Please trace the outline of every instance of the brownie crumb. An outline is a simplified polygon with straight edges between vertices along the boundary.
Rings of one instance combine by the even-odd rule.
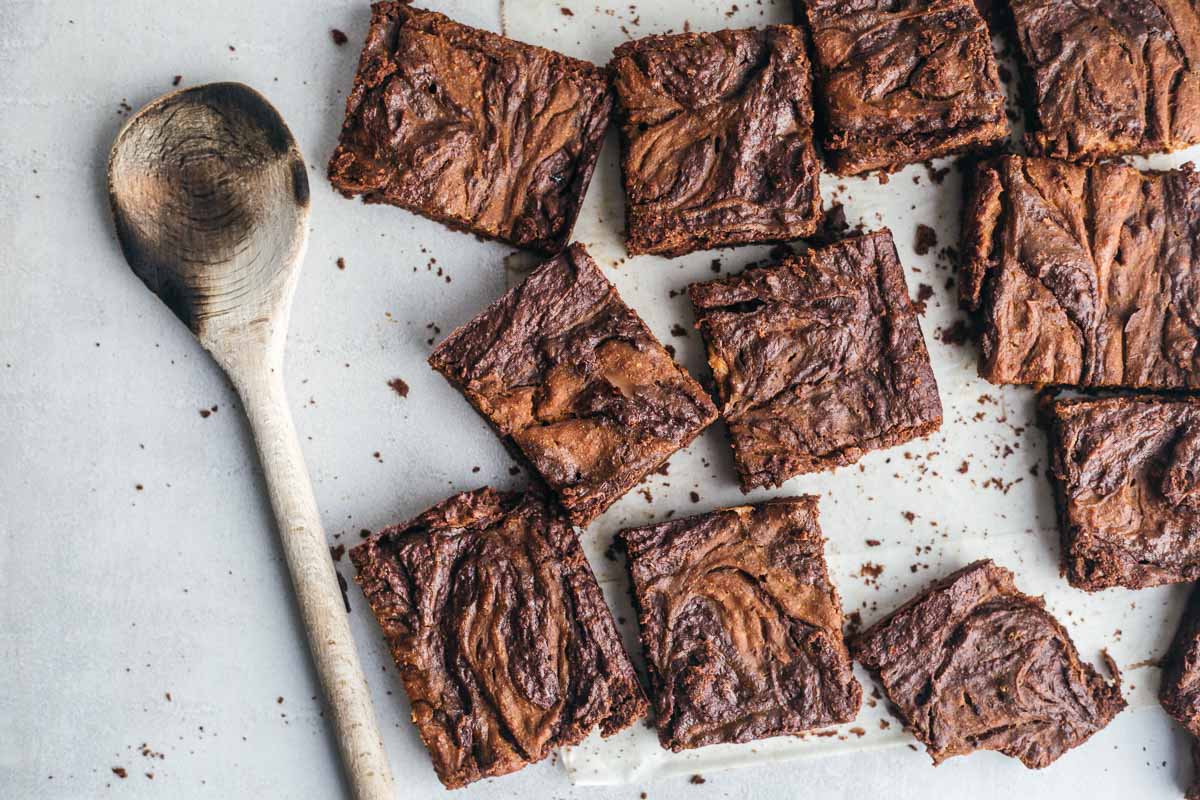
[[[574,17],[574,12],[569,8],[563,5],[560,9],[562,15],[568,17]]]
[[[947,328],[935,332],[935,337],[940,339],[944,344],[955,346],[962,346],[970,339],[970,327],[965,321],[960,319]]]
[[[334,28],[330,30],[330,35],[332,40],[335,45],[340,46],[347,44],[348,39],[347,35],[339,29]]]
[[[336,260],[336,265],[338,269],[343,271],[346,269],[346,265],[344,257],[338,257]]]
[[[706,783],[706,779],[702,775],[698,774],[694,774],[689,778],[689,783],[695,785],[701,785]]]
[[[866,539],[865,543],[867,547],[877,547],[881,545],[881,541],[877,539]]]
[[[916,517],[916,513],[909,511],[905,511],[900,514],[909,524],[913,523]]]
[[[927,309],[927,301],[933,297],[934,293],[932,286],[921,282],[918,286],[917,297],[912,301],[917,314],[923,316]]]
[[[407,398],[409,393],[409,386],[405,381],[399,378],[396,378],[388,381],[388,386],[394,390],[400,397]]]
[[[916,235],[914,249],[917,255],[924,256],[936,248],[938,242],[936,231],[930,226],[923,224],[918,224],[916,230]]]
[[[333,561],[340,562],[344,554],[346,549],[344,544],[340,544],[330,548],[330,553]]]
[[[695,491],[691,491],[689,494],[692,503],[698,503],[701,498],[699,494]]]
[[[112,773],[116,775],[122,779],[126,779],[128,774],[126,769],[122,767],[117,766],[111,768]]]
[[[868,562],[861,564],[860,571],[860,576],[873,579],[877,579],[884,571],[884,565]]]
[[[172,82],[172,86],[179,86],[182,80],[182,75],[174,75]]]
[[[514,476],[520,473],[520,466],[511,466],[508,471],[510,476]]]
[[[199,415],[203,418],[209,418],[212,412],[208,409],[199,409]]]
[[[970,465],[968,461],[963,461],[960,465],[957,470],[961,474],[966,474],[969,470]]]
[[[684,327],[678,323],[674,323],[670,330],[671,336],[682,337],[688,337],[688,332]]]

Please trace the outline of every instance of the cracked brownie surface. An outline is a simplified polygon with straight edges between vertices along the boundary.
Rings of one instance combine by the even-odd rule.
[[[1200,141],[1200,7],[1192,0],[1010,0],[1018,41],[1032,94],[1030,130],[1025,139],[1031,153],[1064,159],[1089,161],[1116,155],[1172,151]]]
[[[611,63],[621,127],[629,252],[673,255],[720,246],[792,239],[814,234],[820,222],[819,166],[812,143],[812,117],[809,68],[802,32],[791,26],[770,26],[764,29],[647,37],[618,46]]]
[[[449,788],[511,772],[546,757],[553,749],[577,743],[597,726],[606,737],[642,718],[648,705],[595,579],[569,522],[539,496],[497,492],[486,488],[452,497],[406,523],[379,531],[350,552],[359,583],[383,631],[412,705],[412,716],[442,782]]]
[[[854,719],[861,704],[861,687],[853,676],[842,633],[843,619],[839,597],[826,571],[816,497],[796,497],[731,508],[620,532],[619,538],[628,554],[661,745],[676,751],[723,742],[742,742],[805,731]]]
[[[552,254],[566,245],[591,177],[613,106],[605,70],[592,64],[457,23],[441,15],[397,2],[374,3],[371,24],[350,95],[338,146],[329,163],[329,180],[344,196],[362,195],[365,202],[393,204],[456,228]]]
[[[634,311],[626,306],[581,244],[574,244],[558,256],[537,268],[527,279],[441,343],[430,356],[430,364],[458,387],[505,441],[531,464],[577,525],[587,524],[714,420],[717,412],[707,394],[669,355]]]
[[[928,354],[889,230],[883,230],[792,256],[775,265],[751,269],[733,277],[692,285],[689,289],[732,443],[742,488],[777,485],[795,475],[852,463],[869,451],[894,445],[936,430],[942,421],[942,408]]]
[[[964,208],[961,303],[980,314],[982,354],[979,374],[996,384],[1051,384],[1159,389],[1200,389],[1200,178],[1189,165],[1175,172],[1144,172],[1116,163],[1086,167],[1048,159],[1007,156],[977,166]]]
[[[1200,579],[1200,400],[1119,397],[1096,400],[1057,400],[1047,404],[1052,479],[1056,491],[1063,544],[1063,567],[1072,586],[1092,591],[1117,586],[1133,589]]]
[[[1200,800],[1200,592],[1193,588],[1190,598],[1168,652],[1163,661],[1159,700],[1164,710],[1192,735],[1193,779],[1186,793],[1187,800]]]
[[[1015,588],[1011,572],[987,560],[974,563],[948,576],[851,641],[851,655],[879,678],[889,700],[899,711],[915,736],[925,744],[935,764],[978,750],[993,750],[1017,758],[1029,768],[1045,767],[1107,725],[1125,706],[1115,665],[1108,661],[1116,681],[1108,683],[1089,664],[1082,662],[1067,632],[1045,609],[1042,599],[1026,596]]]
[[[994,144],[1007,137],[1008,125],[1004,110],[1005,94],[999,80],[988,28],[971,0],[797,0],[798,10],[805,14],[812,36],[821,120],[825,128],[824,150],[834,173],[850,175],[872,170],[894,170],[906,164]]]

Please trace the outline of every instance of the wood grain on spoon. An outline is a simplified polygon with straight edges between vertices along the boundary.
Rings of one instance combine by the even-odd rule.
[[[350,785],[357,800],[392,798],[392,781],[366,683],[353,644],[335,572],[286,397],[282,374],[283,354],[290,307],[307,241],[309,190],[304,161],[286,124],[263,96],[241,84],[221,83],[191,88],[159,98],[132,117],[114,142],[108,173],[110,200],[122,249],[133,270],[193,332],[229,376],[240,394],[254,433],[313,658],[327,698]]]

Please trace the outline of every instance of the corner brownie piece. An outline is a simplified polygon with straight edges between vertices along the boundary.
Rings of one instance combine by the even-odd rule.
[[[329,164],[330,183],[345,196],[362,195],[365,202],[393,204],[455,228],[551,254],[560,250],[568,240],[592,174],[613,105],[605,70],[592,64],[453,22],[444,16],[397,2],[374,3],[371,24],[349,98],[339,144]]]
[[[886,229],[786,258],[777,265],[751,269],[732,277],[688,287],[733,446],[742,490],[780,484],[792,476],[852,463],[868,451],[889,447],[936,430],[942,421],[942,408],[926,348],[890,232]]]
[[[885,693],[918,740],[924,743],[935,764],[978,750],[993,750],[1021,760],[1028,769],[1045,767],[1107,725],[1124,706],[1116,665],[1108,660],[1115,682],[1106,682],[1078,653],[1066,630],[1045,610],[1043,600],[1024,595],[1014,587],[1012,573],[988,560],[973,563],[947,577],[850,641],[851,655],[880,679]]]
[[[1004,109],[1005,93],[1000,82],[987,26],[971,0],[796,0],[806,16],[812,36],[822,123],[826,126],[824,150],[834,172],[847,176],[873,170],[891,171],[909,163],[994,145],[1007,136],[1008,126]]]
[[[794,239],[814,233],[820,224],[819,166],[812,144],[812,113],[809,68],[802,31],[794,27],[774,25],[761,30],[734,30],[647,37],[618,46],[611,63],[621,122],[628,247],[630,254],[649,253],[674,256],[695,250],[748,243]]]
[[[1089,161],[1126,154],[1146,154],[1180,149],[1200,141],[1200,9],[1195,2],[1176,0],[1122,0],[1118,2],[1064,2],[1060,0],[1009,0],[1025,70],[1031,120],[1025,143],[1032,154],[1071,160]]]
[[[593,574],[570,523],[545,501],[534,494],[499,493],[486,488],[453,496],[407,523],[379,531],[350,552],[360,585],[384,633],[412,706],[412,716],[444,786],[454,789],[483,778],[507,774],[546,757],[552,749],[578,743],[597,725],[605,737],[627,727],[645,714],[647,702]]]
[[[1169,650],[1163,662],[1159,698],[1163,709],[1192,735],[1193,780],[1186,794],[1187,800],[1200,800],[1200,591],[1194,588]]]
[[[721,510],[621,532],[618,537],[628,556],[661,745],[675,751],[724,742],[739,742],[797,733],[854,719],[861,704],[861,688],[853,675],[842,634],[843,620],[839,596],[826,571],[816,498],[804,496]]]
[[[1178,171],[1145,173],[1115,162],[1086,167],[1049,159],[1007,156],[977,165],[964,210],[960,296],[964,307],[979,312],[982,331],[981,376],[996,384],[1042,384],[1159,389],[1200,389],[1200,245],[1200,176],[1188,165]]]
[[[701,387],[676,364],[634,311],[626,306],[581,245],[575,244],[535,270],[528,278],[442,342],[430,356],[429,363],[459,389],[511,447],[531,464],[577,525],[586,525],[713,421],[717,411]]]
[[[1200,400],[1120,397],[1095,400],[1065,399],[1046,403],[1051,453],[1051,474],[1059,509],[1064,569],[1071,585],[1091,591],[1118,586],[1134,589],[1200,579]]]

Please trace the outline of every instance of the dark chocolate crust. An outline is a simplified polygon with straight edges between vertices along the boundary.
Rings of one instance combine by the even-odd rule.
[[[744,742],[778,735],[793,734],[854,719],[861,704],[861,687],[853,676],[842,633],[843,620],[839,596],[826,571],[816,497],[781,498],[757,505],[736,507],[624,531],[617,535],[628,555],[661,746],[676,751],[724,742]]]
[[[347,106],[339,144],[329,163],[329,180],[344,196],[362,195],[365,202],[393,204],[455,228],[553,255],[566,244],[587,190],[613,106],[605,70],[592,64],[456,23],[442,15],[397,2],[382,2],[372,5],[372,21]]]
[[[938,429],[943,417],[933,370],[890,233],[887,229],[789,257],[777,265],[751,269],[730,278],[692,285],[689,291],[732,442],[741,485],[744,491],[761,486],[777,486],[794,475],[853,463],[868,451],[889,447]]]
[[[776,25],[760,30],[732,30],[647,37],[618,46],[610,66],[614,78],[623,146],[622,165],[626,196],[627,248],[631,254],[650,253],[673,256],[696,250],[737,244],[794,239],[815,233],[820,222],[819,166],[812,143],[812,113],[809,68],[802,31],[794,27]]]
[[[1086,167],[1048,159],[1007,156],[978,164],[971,179],[964,211],[960,297],[965,308],[979,312],[982,335],[981,376],[996,384],[1040,384],[1157,389],[1200,389],[1200,177],[1189,164],[1174,172],[1144,172],[1113,162]]]
[[[557,497],[575,524],[586,525],[716,419],[716,410],[706,393],[669,355],[634,311],[627,307],[582,246],[575,243],[534,272],[469,323],[456,330],[434,350],[429,360],[532,466]]]
[[[1134,589],[1200,579],[1200,400],[1119,397],[1095,400],[1081,399],[1057,400],[1046,404],[1051,460],[1050,474],[1057,498],[1063,545],[1063,567],[1071,586],[1092,591],[1118,586]]]
[[[553,749],[578,743],[596,726],[606,736],[625,728],[646,714],[647,702],[593,574],[571,526],[552,506],[534,494],[499,493],[487,488],[454,496],[404,524],[381,530],[350,552],[360,585],[385,636],[412,705],[412,717],[430,753],[438,777],[450,789],[481,779],[509,773],[546,757]]]
[[[948,576],[851,641],[851,655],[879,678],[886,695],[919,741],[924,743],[935,764],[978,750],[994,750],[1021,760],[1029,768],[1044,768],[1102,728],[1125,706],[1115,665],[1109,662],[1115,681],[1108,683],[1089,664],[1082,662],[1066,630],[1046,611],[1042,600],[1024,595],[1014,587],[1012,573],[988,560],[976,562]]]
[[[798,0],[799,10],[806,16],[812,37],[826,158],[835,174],[851,175],[873,170],[889,171],[930,158],[993,146],[1008,135],[1008,125],[1004,110],[1005,100],[987,26],[971,0]]]
[[[1089,161],[1126,154],[1146,154],[1180,149],[1200,141],[1200,7],[1192,0],[1127,0],[1101,2],[1074,0],[1010,0],[1030,98],[1030,130],[1026,135],[1026,146],[1031,154],[1070,160]]]
[[[1192,737],[1193,780],[1186,793],[1187,800],[1200,800],[1200,590],[1193,589],[1173,641],[1163,662],[1159,697],[1160,703],[1166,712],[1185,728]]]

